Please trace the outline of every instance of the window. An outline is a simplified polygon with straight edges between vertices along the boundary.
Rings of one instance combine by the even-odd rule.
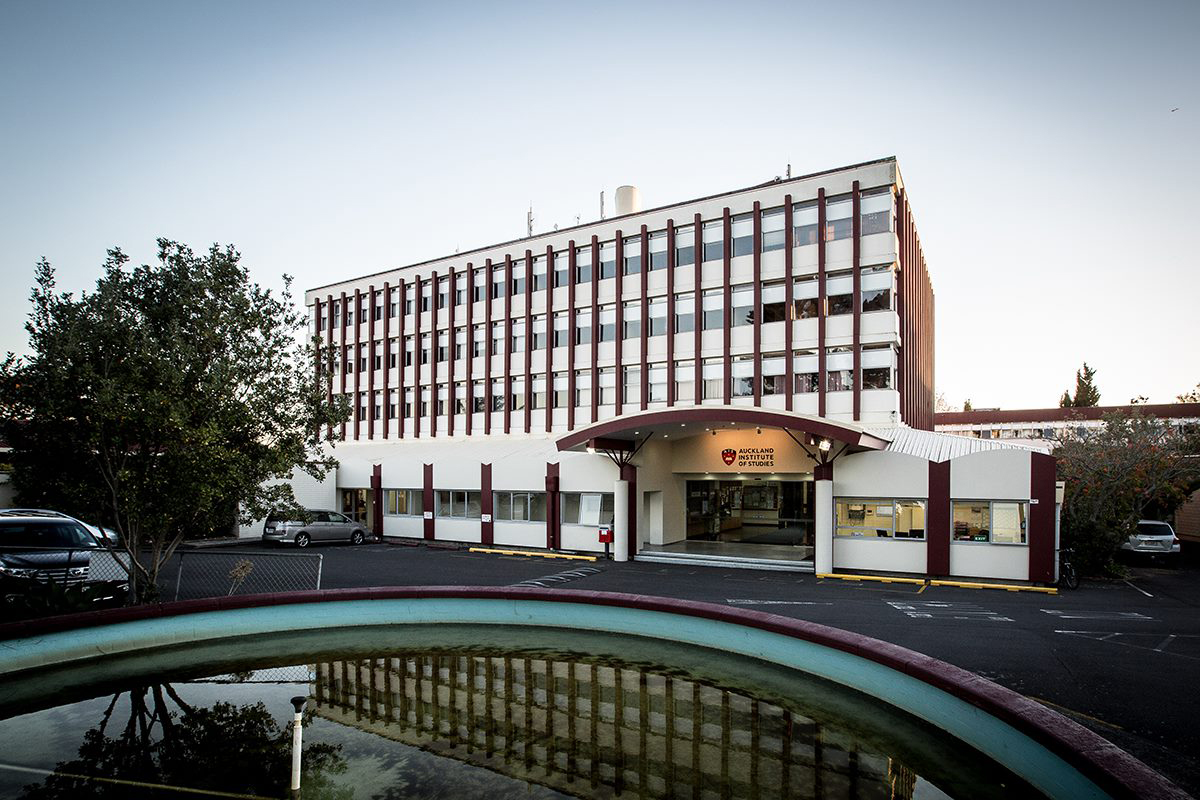
[[[637,274],[641,272],[641,241],[640,236],[624,237],[623,242],[622,256],[623,260],[623,275]]]
[[[763,395],[788,394],[787,363],[786,354],[782,352],[762,354],[762,384],[761,391]]]
[[[890,367],[878,367],[874,368],[865,368],[862,370],[863,380],[863,389],[890,389],[892,370]]]
[[[504,265],[494,265],[491,272],[491,295],[493,299],[502,298],[505,294]]]
[[[853,233],[853,206],[851,197],[842,197],[835,199],[826,198],[826,217],[825,240],[830,241],[850,238]]]
[[[487,400],[484,380],[476,380],[472,382],[471,408],[473,413],[483,413],[487,411]]]
[[[750,355],[748,356],[738,356],[734,358],[731,367],[732,386],[731,393],[733,397],[751,397],[754,393],[754,362],[757,356]]]
[[[472,355],[476,357],[484,356],[486,352],[486,347],[487,339],[485,327],[481,324],[475,324],[472,329]]]
[[[454,289],[454,302],[455,306],[464,304],[466,301],[466,286],[467,276],[464,274],[459,274],[455,276]]]
[[[883,311],[890,310],[891,302],[891,293],[890,289],[875,289],[862,291],[862,312]]]
[[[704,291],[702,298],[703,324],[703,330],[718,330],[723,328],[725,323],[724,314],[723,289],[710,289]]]
[[[499,322],[493,322],[491,332],[491,351],[492,355],[498,355],[503,352],[504,338],[503,323]]]
[[[609,493],[584,493],[564,492],[560,494],[561,512],[561,523],[566,524],[595,525],[612,525],[614,510],[613,494]]]
[[[449,284],[448,280],[443,279],[438,281],[437,309],[444,309],[447,304]]]
[[[384,514],[391,516],[421,516],[423,512],[423,491],[419,489],[385,489],[384,494]]]
[[[584,310],[576,312],[575,343],[577,345],[586,344],[591,342],[592,321],[592,314],[590,310]]]
[[[764,284],[762,291],[762,322],[765,324],[769,323],[786,321],[787,317],[785,300],[786,286],[784,282],[778,281]]]
[[[732,287],[731,296],[731,317],[730,324],[734,327],[752,325],[754,321],[754,294],[753,287],[749,284]]]
[[[795,376],[795,393],[816,393],[819,389],[818,355],[811,351],[796,351],[793,360],[793,369]]]
[[[440,332],[438,335],[437,344],[437,359],[439,363],[446,362],[449,352],[449,340],[448,333],[444,332]]]
[[[479,519],[481,515],[481,492],[466,490],[436,490],[435,495],[435,515],[439,517]]]
[[[389,289],[389,308],[388,312],[390,318],[396,318],[398,313],[398,289]]]
[[[556,312],[553,317],[553,348],[568,346],[571,342],[569,327],[569,317],[567,312]]]
[[[723,359],[719,358],[704,359],[702,363],[703,399],[708,400],[716,400],[723,399],[724,386],[723,381]]]
[[[447,411],[448,389],[445,385],[437,385],[435,409],[437,415],[442,416],[446,415]]]
[[[795,319],[805,319],[817,317],[819,312],[818,293],[818,281],[811,279],[799,279],[795,282],[793,306]]]
[[[554,253],[553,262],[553,287],[567,286],[569,278],[569,251],[559,251]]]
[[[505,410],[505,403],[504,380],[501,378],[494,378],[491,382],[491,389],[490,393],[491,401],[491,411],[498,412]]]
[[[420,309],[422,313],[430,310],[433,287],[431,281],[425,281],[420,284]]]
[[[622,335],[624,339],[640,338],[641,334],[641,302],[637,300],[623,303],[623,315],[622,323],[623,331]]]
[[[605,367],[598,370],[598,401],[599,405],[614,405],[616,401],[615,387],[616,375],[613,367]]]
[[[590,370],[575,370],[575,406],[581,408],[590,407],[592,395],[592,383]]]
[[[666,402],[667,398],[667,368],[664,364],[659,363],[649,365],[648,370],[648,392],[647,401],[653,403],[662,402]]]
[[[532,327],[531,335],[532,335],[531,345],[532,349],[536,350],[545,349],[547,345],[547,324],[545,315],[533,315],[531,323]]]
[[[422,334],[420,341],[420,364],[423,365],[428,364],[430,352],[431,338],[429,334]]]
[[[693,332],[695,323],[694,312],[694,293],[680,293],[675,295],[675,314],[674,333]]]
[[[723,260],[724,253],[723,220],[716,220],[703,223],[702,235],[703,251],[703,261]]]
[[[829,316],[849,314],[853,312],[853,294],[847,293],[843,294],[829,295],[828,298]]]
[[[331,327],[337,327],[341,318],[340,314],[341,310],[341,305],[340,300],[335,300],[333,303],[331,318]]]
[[[894,278],[891,265],[863,268],[861,279],[862,312],[891,310],[891,300]]]
[[[861,235],[865,236],[871,234],[891,231],[893,214],[891,187],[880,190],[862,194],[860,198],[860,223]]]
[[[487,283],[485,271],[482,269],[477,269],[473,271],[472,280],[472,302],[483,302],[486,298]]]
[[[413,415],[413,389],[406,389],[404,393],[404,403],[403,410],[405,419],[412,419]]]
[[[382,347],[382,343],[377,342],[375,348],[375,354],[372,360],[373,364],[372,368],[375,370],[379,370],[383,368]]]
[[[603,279],[615,277],[616,273],[616,267],[615,242],[605,242],[600,245],[599,279]]]
[[[372,319],[376,321],[382,320],[383,316],[383,306],[379,299],[379,293],[376,293],[372,301]]]
[[[622,397],[623,403],[630,404],[635,404],[640,403],[641,395],[641,370],[640,366],[625,366],[623,369],[623,393]]]
[[[732,257],[752,254],[754,245],[753,228],[753,213],[738,215],[732,218],[731,232]]]
[[[585,246],[576,249],[576,274],[575,281],[577,284],[590,282],[592,279],[592,252],[590,247]]]
[[[691,225],[676,227],[675,232],[675,266],[687,266],[695,263],[695,252],[694,229]]]
[[[925,520],[926,502],[922,500],[839,498],[835,500],[835,536],[874,538],[890,538],[921,541],[925,539]]]
[[[513,521],[546,522],[546,492],[494,492],[494,516],[497,521]]]
[[[532,290],[537,291],[545,289],[547,285],[547,261],[545,255],[540,255],[533,258],[532,275],[533,279]]]
[[[566,372],[555,372],[553,375],[552,399],[553,408],[566,408],[569,402],[568,393],[568,376]]]
[[[666,319],[666,298],[662,297],[651,299],[648,306],[649,316],[648,336],[653,336],[664,335],[666,331],[667,320]]]
[[[675,402],[693,402],[695,390],[695,362],[691,360],[676,360],[674,372],[675,388]]]
[[[1022,545],[1027,543],[1027,502],[984,501],[963,501],[955,500],[953,504],[953,540],[958,541],[985,542],[1000,544],[1015,544]]]
[[[798,247],[806,245],[816,244],[819,218],[816,200],[793,205],[793,230],[794,246]]]
[[[648,242],[649,262],[648,267],[650,271],[654,271],[667,268],[667,244],[665,231],[660,231],[650,234]]]
[[[466,413],[467,407],[466,387],[465,383],[460,381],[454,384],[454,414],[461,414]]]
[[[525,291],[525,269],[526,265],[523,259],[513,263],[512,292],[513,296],[523,295]]]
[[[454,356],[455,360],[459,360],[464,357],[466,341],[466,329],[463,327],[457,327],[454,332]]]
[[[840,391],[851,391],[853,388],[853,369],[827,369],[827,391],[831,392]]]
[[[772,209],[762,211],[762,251],[766,252],[785,248],[785,220],[784,207]]]
[[[533,377],[531,381],[530,404],[532,410],[546,409],[547,397],[546,381],[545,377]]]
[[[511,405],[510,407],[512,411],[524,410],[525,406],[525,382],[524,377],[515,377],[511,379]]]
[[[616,311],[613,305],[599,306],[599,327],[598,342],[604,342],[615,341],[616,332]]]

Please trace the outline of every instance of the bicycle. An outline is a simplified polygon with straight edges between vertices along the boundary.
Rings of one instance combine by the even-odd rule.
[[[1079,584],[1079,578],[1075,568],[1069,559],[1074,550],[1070,548],[1061,548],[1059,552],[1059,575],[1057,583],[1060,587],[1064,587],[1073,590],[1078,588]]]

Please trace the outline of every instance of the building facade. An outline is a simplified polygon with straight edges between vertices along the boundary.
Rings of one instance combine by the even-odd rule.
[[[1039,468],[1030,449],[999,443],[958,445],[933,433],[933,293],[904,185],[894,159],[884,159],[642,211],[312,289],[306,295],[313,333],[331,355],[322,374],[330,396],[345,395],[353,416],[338,432],[337,502],[384,534],[496,545],[601,550],[600,529],[612,528],[617,558],[724,557],[801,563],[820,572],[861,569],[1047,580],[1052,556],[1032,542],[1053,534],[1032,507]],[[951,473],[933,465],[968,456],[1004,462],[1008,484],[961,486],[975,504],[956,518]],[[996,544],[999,567],[954,558],[951,533],[964,523],[977,544]],[[994,519],[1007,525],[1004,541],[993,541]]]

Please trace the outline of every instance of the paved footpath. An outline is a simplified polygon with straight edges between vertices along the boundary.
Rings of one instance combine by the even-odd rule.
[[[1135,568],[1129,582],[1085,582],[1079,590],[1058,595],[819,579],[809,574],[644,563],[586,562],[378,544],[361,547],[329,546],[308,551],[324,555],[322,588],[403,585],[511,585],[592,566],[599,570],[541,583],[560,591],[593,590],[657,595],[747,607],[849,630],[901,645],[963,667],[1062,712],[1132,753],[1200,798],[1200,680],[1200,569]]]

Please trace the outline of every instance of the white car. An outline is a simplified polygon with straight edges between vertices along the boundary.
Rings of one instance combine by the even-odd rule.
[[[1121,545],[1122,550],[1135,553],[1163,555],[1178,555],[1181,550],[1180,541],[1169,524],[1164,522],[1149,520],[1140,520],[1135,529]]]

